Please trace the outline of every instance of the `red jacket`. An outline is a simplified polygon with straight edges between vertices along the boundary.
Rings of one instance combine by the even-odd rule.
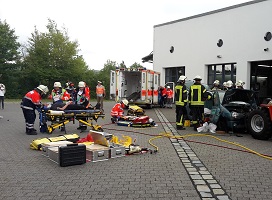
[[[167,89],[166,94],[167,94],[167,98],[173,98],[173,91],[171,89]]]
[[[167,95],[167,91],[166,88],[163,88],[161,92],[162,97],[163,96]]]
[[[25,109],[32,110],[34,110],[42,105],[41,100],[42,99],[40,94],[35,90],[31,90],[33,91],[30,91],[26,94],[22,100],[21,107]]]
[[[115,104],[111,111],[111,116],[114,117],[120,117],[124,115],[124,111],[121,105],[121,103],[116,103],[118,104]]]

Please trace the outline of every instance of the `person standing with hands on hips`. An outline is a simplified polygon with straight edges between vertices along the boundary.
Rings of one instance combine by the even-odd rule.
[[[97,103],[101,104],[100,105],[100,109],[103,110],[103,100],[105,97],[106,96],[105,87],[103,86],[101,81],[96,82],[98,83],[96,87]]]
[[[175,96],[176,114],[176,126],[177,130],[185,130],[184,125],[185,117],[183,116],[187,116],[187,112],[186,107],[188,101],[187,94],[187,89],[185,85],[185,79],[188,77],[181,75],[178,80],[177,84],[175,87]]]

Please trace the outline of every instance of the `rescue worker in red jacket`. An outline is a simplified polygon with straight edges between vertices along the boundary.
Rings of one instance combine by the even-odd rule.
[[[177,130],[185,130],[184,125],[185,117],[187,117],[187,111],[186,107],[188,100],[187,89],[185,85],[185,79],[188,77],[181,75],[179,78],[179,79],[176,86],[175,87],[175,96],[176,114],[176,126]]]
[[[68,101],[70,98],[70,94],[64,89],[62,87],[60,82],[55,82],[54,84],[54,88],[51,92],[51,93],[48,98],[51,99],[53,99],[53,104],[58,103],[60,104],[64,102],[62,101]]]
[[[129,102],[127,102],[129,101],[125,99],[123,100],[119,103],[116,103],[113,107],[111,111],[111,118],[112,116],[111,120],[113,124],[114,123],[118,121],[119,118],[120,120],[120,117],[124,116],[124,108],[126,108],[127,107]]]
[[[173,96],[173,90],[169,87],[171,86],[167,86],[166,93],[166,107],[168,108],[172,108]]]
[[[159,88],[159,93],[160,97],[159,104],[161,108],[164,108],[165,106],[167,94],[166,91],[167,91],[165,87],[161,86]]]
[[[198,75],[194,78],[195,82],[190,88],[188,97],[190,109],[192,114],[192,123],[194,127],[195,132],[199,126],[201,126],[204,120],[204,104],[206,100],[211,98],[211,97],[204,86],[201,83],[202,78]]]
[[[43,85],[39,85],[38,87],[33,90],[28,92],[24,97],[22,100],[21,105],[22,110],[24,115],[26,126],[26,134],[31,135],[37,135],[36,129],[34,129],[34,125],[36,117],[35,109],[40,108],[42,107],[41,99],[44,98],[49,91],[47,86]]]

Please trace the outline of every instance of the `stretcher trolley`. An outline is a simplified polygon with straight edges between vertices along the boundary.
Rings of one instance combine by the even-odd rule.
[[[103,131],[102,127],[98,124],[94,124],[93,121],[98,122],[96,121],[100,118],[104,118],[106,116],[99,110],[90,110],[86,109],[88,110],[65,110],[61,111],[51,110],[41,110],[39,114],[40,122],[40,132],[46,132],[51,134],[56,128],[64,127],[65,134],[66,132],[65,125],[70,122],[71,122],[75,123],[75,119],[76,120],[87,126],[91,127],[92,130],[99,131]],[[47,125],[48,120],[52,124],[48,125]]]

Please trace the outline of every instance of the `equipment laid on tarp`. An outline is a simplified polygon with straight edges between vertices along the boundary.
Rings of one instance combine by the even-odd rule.
[[[117,122],[116,121],[117,125],[122,126],[139,127],[148,127],[157,126],[157,125],[152,118],[150,118],[147,116],[122,116]]]
[[[78,141],[80,137],[76,134],[65,134],[67,135],[63,135],[55,137],[43,138],[39,138],[32,141],[30,145],[30,148],[36,150],[42,150],[42,144],[50,142],[63,141],[77,142]]]
[[[75,134],[71,135],[65,135],[57,137],[47,138],[42,138],[35,140],[34,139],[30,145],[32,149],[42,150],[42,154],[47,157],[51,160],[57,163],[62,167],[83,164],[87,162],[85,161],[92,162],[103,161],[114,158],[122,157],[126,155],[131,155],[133,154],[150,152],[151,153],[156,152],[156,150],[152,150],[148,148],[144,148],[132,143],[132,138],[128,136],[123,136],[119,139],[118,137],[108,133],[90,130],[89,134],[83,139],[85,140],[80,140],[78,135]]]
[[[94,130],[104,131],[103,130],[101,126],[97,124],[93,124],[93,121],[97,122],[98,118],[103,118],[106,116],[99,110],[65,110],[61,111],[51,110],[41,109],[39,113],[40,123],[40,132],[46,132],[51,133],[56,129],[64,126],[68,123],[72,121],[74,124],[75,120],[76,120],[85,125],[90,127]],[[51,125],[47,125],[47,121],[51,121]],[[64,129],[66,132],[65,128]]]
[[[145,115],[145,110],[142,108],[136,105],[129,105],[129,107],[127,113],[128,116],[141,116]]]

